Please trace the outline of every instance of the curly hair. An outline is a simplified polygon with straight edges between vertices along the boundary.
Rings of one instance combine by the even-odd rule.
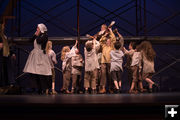
[[[63,61],[65,58],[65,54],[68,52],[70,52],[70,47],[69,46],[65,46],[62,48],[61,55],[61,60]]]
[[[148,59],[146,60],[153,61],[154,61],[154,59],[156,55],[156,54],[153,48],[151,43],[148,41],[142,41],[144,42],[140,42],[142,43],[140,44],[136,47],[137,51],[141,51],[146,55],[144,56]]]

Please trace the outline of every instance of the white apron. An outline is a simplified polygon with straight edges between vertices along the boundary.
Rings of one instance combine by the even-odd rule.
[[[50,62],[49,61],[48,55],[43,53],[43,50],[41,50],[41,46],[39,43],[38,45],[35,39],[34,41],[34,48],[29,55],[29,57],[28,58],[25,66],[23,72],[28,73],[43,75],[52,75]]]

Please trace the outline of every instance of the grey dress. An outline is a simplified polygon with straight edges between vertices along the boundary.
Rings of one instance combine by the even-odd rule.
[[[52,75],[51,66],[49,60],[48,55],[43,53],[43,50],[41,48],[41,44],[37,44],[36,38],[34,41],[34,48],[29,55],[29,57],[28,58],[25,66],[23,72],[28,73],[43,75]]]

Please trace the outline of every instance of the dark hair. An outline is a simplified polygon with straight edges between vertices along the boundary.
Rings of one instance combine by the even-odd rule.
[[[118,41],[117,40],[114,44],[114,48],[117,50],[119,50],[121,47],[121,43]]]
[[[88,43],[87,44],[86,42],[85,47],[88,52],[92,50],[93,46],[93,43],[91,42]]]
[[[137,43],[133,42],[128,43],[131,45],[133,49],[136,49],[136,44]]]

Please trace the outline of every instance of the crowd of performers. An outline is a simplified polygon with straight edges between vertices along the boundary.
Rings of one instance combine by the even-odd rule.
[[[78,43],[77,39],[72,49],[70,46],[63,46],[61,53],[62,66],[62,70],[63,78],[61,78],[63,83],[61,90],[60,88],[61,93],[68,94],[78,93],[93,94],[100,93],[98,94],[113,93],[122,93],[122,83],[121,85],[122,79],[123,69],[126,68],[128,73],[128,78],[131,82],[130,88],[128,92],[134,94],[146,92],[152,92],[152,87],[159,87],[156,83],[152,81],[152,76],[155,72],[154,67],[154,61],[156,54],[149,41],[142,41],[137,43],[133,42],[129,42],[129,47],[127,50],[124,46],[124,41],[123,36],[119,33],[117,29],[112,30],[112,25],[115,23],[113,22],[108,26],[103,24],[100,31],[93,36],[87,35],[88,38],[92,38],[85,43],[84,54],[85,58],[82,57],[78,48],[77,47]],[[38,92],[40,94],[57,94],[55,87],[55,75],[54,64],[57,64],[56,55],[52,48],[52,42],[48,40],[47,27],[42,23],[37,25],[37,29],[34,36],[29,40],[34,43],[34,49],[30,53],[25,66],[23,72],[30,74],[31,78],[30,87],[34,91]],[[142,82],[144,80],[149,84],[148,89],[144,89]],[[82,78],[82,74],[84,71],[84,81]],[[3,47],[0,46],[1,52]],[[126,58],[126,60],[123,59]]]

